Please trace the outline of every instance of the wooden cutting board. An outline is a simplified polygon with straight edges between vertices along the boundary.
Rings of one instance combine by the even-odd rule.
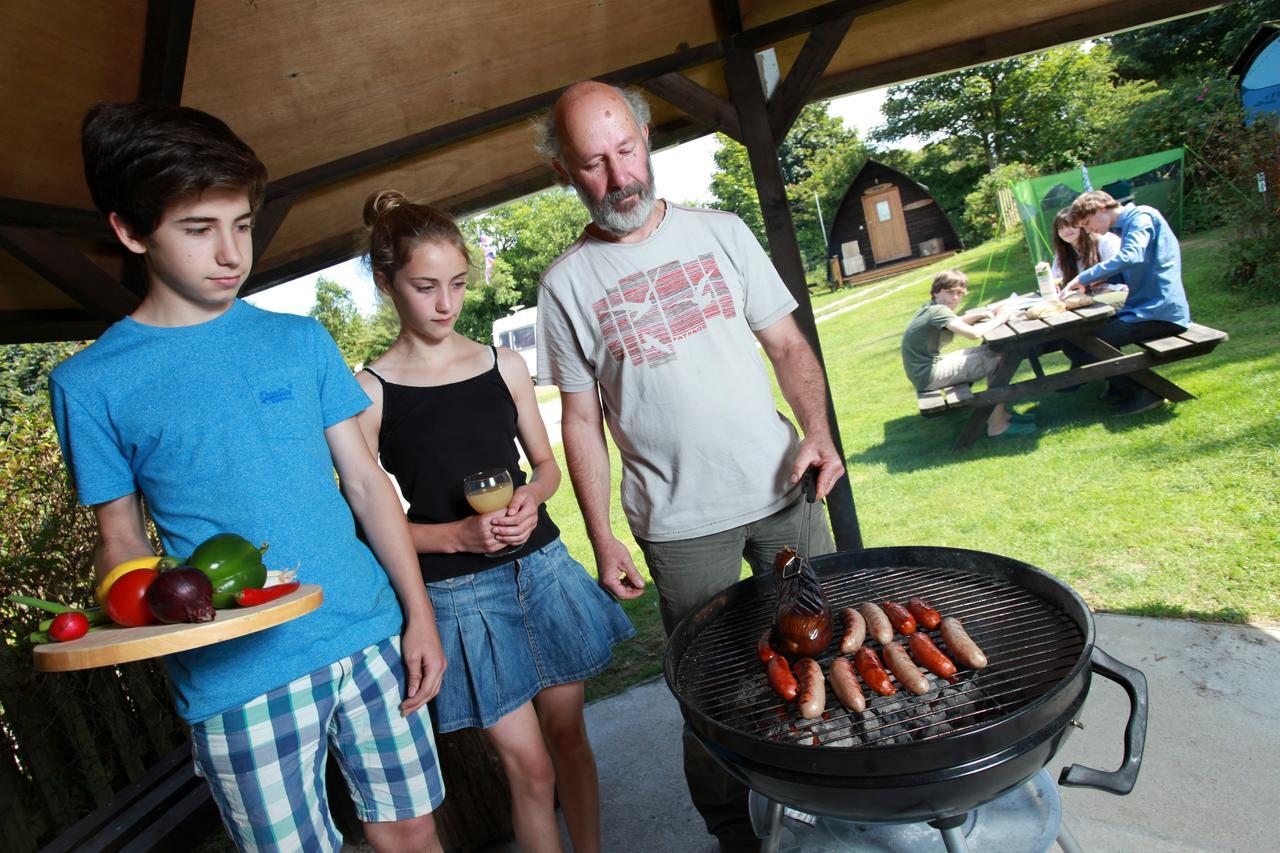
[[[304,584],[292,593],[274,601],[253,607],[218,610],[214,621],[197,624],[160,624],[134,628],[114,626],[94,631],[75,641],[37,645],[34,649],[34,665],[38,671],[55,672],[85,669],[136,661],[188,650],[251,634],[292,620],[319,608],[323,600],[322,588],[315,584]]]

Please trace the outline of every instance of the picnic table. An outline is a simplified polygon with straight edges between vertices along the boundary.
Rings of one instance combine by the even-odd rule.
[[[1223,332],[1193,323],[1181,334],[1140,343],[1138,352],[1125,353],[1097,337],[1097,332],[1116,312],[1111,305],[1097,303],[1073,310],[1066,310],[1037,319],[1015,319],[989,332],[982,341],[991,349],[1002,354],[1001,363],[983,391],[974,394],[965,386],[918,394],[921,413],[929,416],[965,407],[971,414],[955,444],[956,449],[968,446],[984,433],[986,421],[995,405],[1003,403],[1007,405],[1093,380],[1123,375],[1160,396],[1174,402],[1195,399],[1191,393],[1154,372],[1153,367],[1210,352],[1228,336]],[[1069,341],[1099,360],[1093,363],[1046,374],[1037,358],[1040,352],[1060,346]],[[1015,382],[1011,381],[1024,359],[1031,364],[1035,377]]]

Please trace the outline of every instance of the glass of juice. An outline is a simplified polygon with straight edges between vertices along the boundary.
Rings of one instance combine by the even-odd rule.
[[[463,480],[464,494],[471,507],[480,515],[504,509],[509,505],[514,491],[512,478],[506,469],[491,469],[469,475]],[[499,551],[486,553],[485,557],[500,557],[517,551],[520,546],[510,546]]]

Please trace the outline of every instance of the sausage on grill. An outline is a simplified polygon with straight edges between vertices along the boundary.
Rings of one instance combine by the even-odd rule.
[[[937,647],[929,636],[922,632],[916,632],[908,638],[910,652],[917,662],[936,675],[954,683],[957,670],[953,662]]]
[[[780,655],[769,661],[766,667],[766,672],[770,686],[778,695],[788,702],[794,701],[799,693],[796,679],[792,673],[791,669],[785,658]]]
[[[838,699],[848,710],[856,712],[864,711],[866,707],[865,697],[859,685],[852,665],[847,657],[837,656],[832,662],[829,669],[829,677],[833,691]]]
[[[941,635],[952,654],[959,663],[974,669],[981,669],[986,667],[988,663],[987,657],[962,627],[961,621],[953,617],[945,617],[941,623]]]
[[[909,611],[900,604],[890,601],[883,601],[881,607],[897,632],[905,637],[916,631],[916,621]]]
[[[896,690],[889,678],[888,674],[883,667],[878,656],[872,648],[864,646],[854,654],[854,664],[859,674],[870,688],[883,695],[893,695]]]
[[[772,628],[766,628],[759,639],[757,646],[757,654],[762,664],[767,664],[779,655],[777,651],[773,646],[771,640]]]
[[[929,684],[927,679],[912,660],[900,643],[894,642],[884,647],[884,658],[899,684],[915,695],[923,695],[929,691]]]
[[[865,620],[867,634],[882,645],[889,643],[893,636],[893,628],[884,612],[876,604],[869,602],[865,602],[860,605],[859,609]]]
[[[839,651],[843,654],[851,654],[862,646],[866,633],[866,623],[861,613],[851,607],[841,609],[841,615],[844,627],[839,646]]]
[[[816,719],[822,715],[826,704],[824,675],[818,663],[811,658],[802,658],[797,661],[795,666],[796,680],[799,688],[798,697],[801,716],[807,719]]]
[[[919,625],[924,629],[933,630],[939,626],[941,619],[939,612],[930,606],[919,597],[909,599],[906,606]]]

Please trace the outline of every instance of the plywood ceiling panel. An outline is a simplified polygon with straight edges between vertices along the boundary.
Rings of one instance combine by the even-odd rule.
[[[21,263],[6,251],[0,250],[0,311],[30,311],[80,308],[79,304],[68,295]]]
[[[0,110],[4,123],[4,152],[0,159],[0,195],[66,205],[89,206],[79,149],[79,129],[86,108],[101,100],[133,99],[138,91],[146,11],[145,3],[124,0],[61,2],[45,0],[5,0],[0,6]]]
[[[197,3],[182,102],[218,114],[246,138],[278,178],[419,131],[568,84],[586,74],[597,74],[671,53],[683,43],[699,45],[717,38],[710,3],[685,0],[576,0],[515,4],[500,0],[431,4],[400,0],[373,5],[357,0],[332,0],[322,3]]]

